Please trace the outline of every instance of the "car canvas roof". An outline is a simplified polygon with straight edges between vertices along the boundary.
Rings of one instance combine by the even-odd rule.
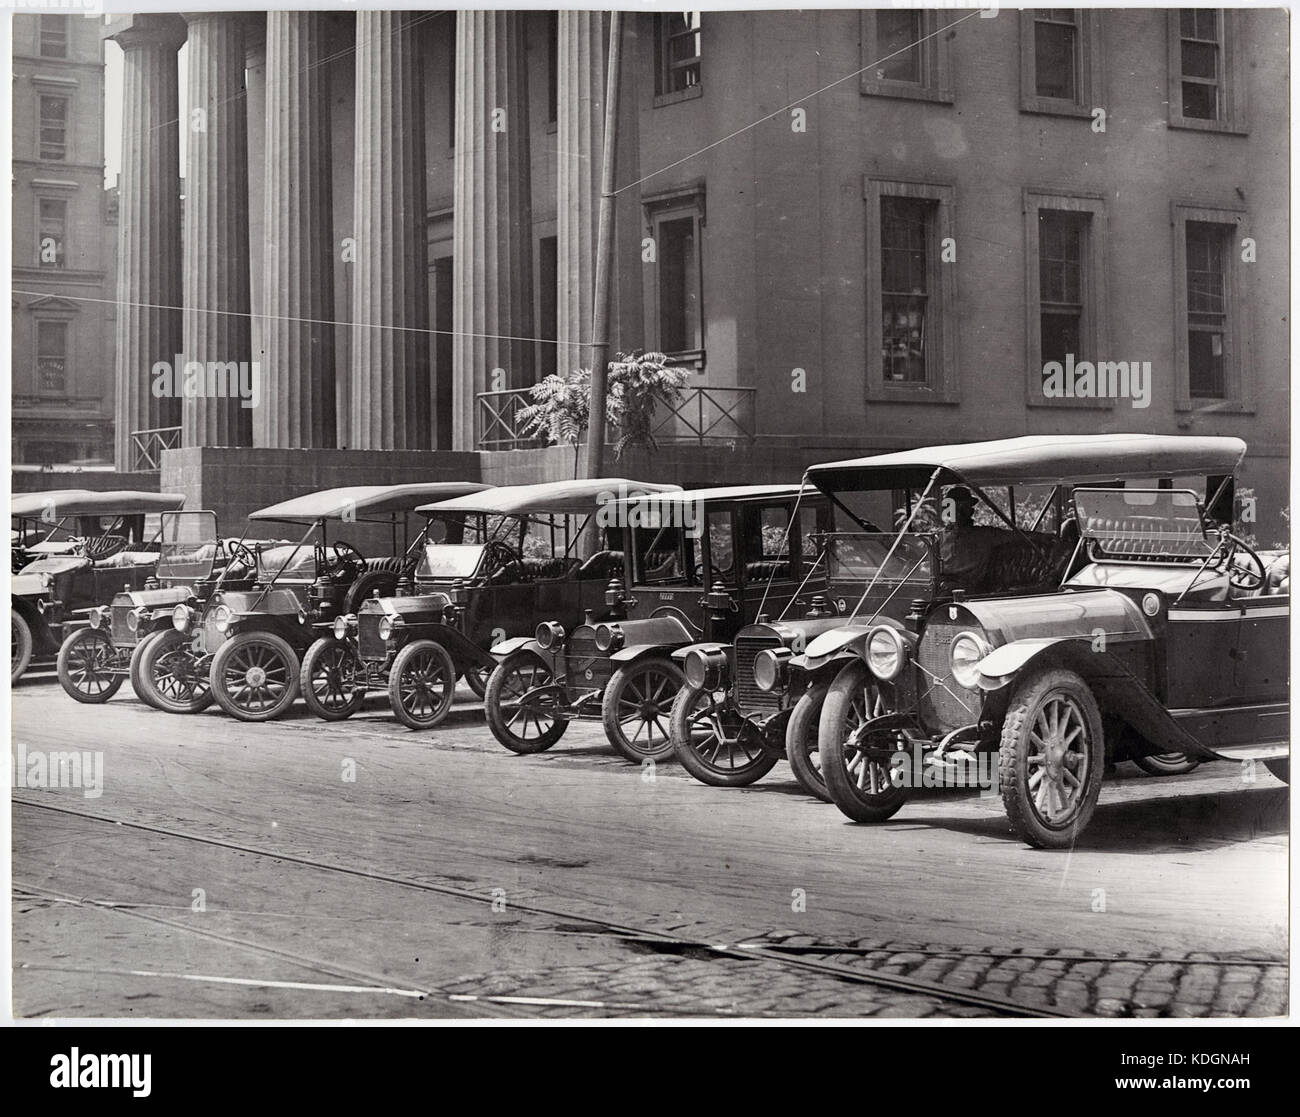
[[[143,491],[123,490],[98,492],[89,490],[53,490],[47,492],[23,494],[13,497],[10,515],[29,517],[42,515],[48,507],[56,517],[115,514],[120,515],[136,515],[178,510],[184,506],[184,494],[162,494]]]
[[[422,507],[418,511],[428,514],[452,512],[515,516],[534,514],[589,514],[608,501],[654,493],[680,491],[680,486],[639,481],[613,477],[604,477],[499,487],[486,492],[440,502]]]
[[[362,514],[377,515],[413,511],[430,501],[479,492],[492,486],[473,482],[444,481],[383,486],[376,485],[333,488],[310,493],[260,509],[250,514],[250,520],[268,520],[309,522],[354,518]]]
[[[942,483],[964,482],[980,486],[1023,484],[1076,484],[1163,477],[1232,474],[1246,452],[1246,444],[1238,438],[1119,433],[1094,435],[1027,436],[1001,440],[929,447],[811,466],[806,475],[820,488],[829,491],[922,487],[938,469]]]
[[[705,502],[715,502],[770,498],[792,497],[799,494],[810,495],[818,492],[814,487],[786,484],[759,485],[715,487],[681,490],[645,498],[634,497],[618,502],[622,504],[644,504],[649,502],[667,506],[680,506]]]

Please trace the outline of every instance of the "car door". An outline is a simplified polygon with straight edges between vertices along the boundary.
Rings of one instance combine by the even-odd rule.
[[[1234,681],[1236,694],[1244,701],[1258,702],[1285,701],[1288,696],[1289,636],[1289,595],[1269,595],[1238,599],[1241,615],[1235,660]]]

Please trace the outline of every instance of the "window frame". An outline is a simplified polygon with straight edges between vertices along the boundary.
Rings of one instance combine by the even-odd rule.
[[[34,199],[35,213],[35,243],[34,248],[35,266],[43,270],[68,270],[69,242],[68,238],[70,207],[68,198],[41,194]],[[60,261],[53,264],[44,263],[41,259],[41,245],[43,228],[42,205],[47,202],[63,206],[62,228],[60,240]]]
[[[69,15],[55,14],[39,14],[37,26],[37,54],[41,59],[68,60],[70,56],[71,40],[71,24]],[[46,36],[45,31],[45,20],[61,20],[63,49],[62,53],[47,53],[45,49]]]
[[[32,347],[33,363],[31,370],[33,381],[33,395],[47,399],[63,399],[72,397],[73,371],[73,314],[42,311],[33,316],[33,328]],[[62,327],[64,344],[63,361],[63,386],[59,389],[48,389],[43,386],[41,374],[41,334],[43,325],[53,325]]]
[[[646,337],[653,340],[653,348],[666,354],[676,367],[689,367],[702,374],[706,366],[707,328],[704,253],[704,233],[707,217],[704,185],[699,183],[642,198],[646,232],[653,240],[655,247],[652,282],[648,286],[646,325]],[[664,223],[685,218],[693,218],[696,250],[696,280],[699,300],[696,347],[671,352],[663,348],[661,290],[662,286],[663,242],[660,230]]]
[[[1167,10],[1168,58],[1168,78],[1167,97],[1169,110],[1167,124],[1168,128],[1245,135],[1249,135],[1247,89],[1240,61],[1241,23],[1241,9],[1211,9],[1218,13],[1222,38],[1220,48],[1222,74],[1218,83],[1221,111],[1215,120],[1184,116],[1182,110],[1182,62],[1181,7]]]
[[[1248,215],[1244,208],[1230,205],[1213,206],[1200,203],[1173,201],[1171,205],[1171,220],[1174,243],[1174,321],[1176,378],[1175,409],[1178,413],[1204,411],[1254,413],[1252,385],[1245,374],[1249,364],[1251,328],[1248,303],[1242,296],[1240,245]],[[1188,334],[1189,327],[1187,279],[1186,228],[1188,222],[1221,225],[1236,231],[1229,234],[1225,262],[1226,324],[1226,352],[1224,362],[1224,398],[1191,397]]]
[[[37,161],[51,163],[71,163],[71,97],[65,94],[37,93],[37,114],[35,135]],[[62,147],[62,155],[57,157],[45,155],[45,143],[43,132],[46,125],[43,108],[46,101],[62,103],[63,107],[62,126],[63,130]]]
[[[1101,107],[1097,100],[1104,95],[1103,74],[1101,56],[1101,14],[1099,8],[1069,9],[1074,12],[1078,47],[1076,94],[1073,100],[1040,96],[1037,90],[1036,21],[1035,14],[1039,9],[1028,8],[1020,10],[1020,112],[1074,117],[1091,120],[1094,108]]]
[[[951,404],[960,402],[957,350],[957,263],[943,264],[940,260],[942,240],[954,237],[956,188],[949,184],[864,177],[866,239],[865,243],[866,399],[870,402],[892,401]],[[934,361],[927,357],[927,381],[923,384],[885,381],[881,352],[883,345],[883,282],[881,274],[882,251],[880,222],[882,197],[907,197],[934,202],[934,218],[928,231],[927,292],[930,303],[938,308],[934,319],[939,341],[929,351]]]
[[[1080,280],[1083,311],[1080,328],[1081,347],[1087,345],[1087,352],[1076,356],[1087,361],[1109,360],[1109,310],[1106,265],[1108,249],[1108,221],[1104,195],[1025,187],[1022,196],[1025,236],[1026,325],[1026,405],[1032,407],[1100,409],[1113,409],[1117,401],[1108,398],[1088,399],[1050,399],[1043,394],[1042,369],[1039,211],[1048,210],[1088,214]]]
[[[921,14],[922,35],[925,39],[921,46],[922,81],[911,82],[873,76],[868,68],[879,59],[882,52],[879,43],[877,18],[883,9],[865,9],[860,12],[860,46],[862,73],[860,79],[861,95],[910,99],[949,104],[955,100],[952,78],[951,48],[948,39],[940,33],[951,21],[951,16],[943,10],[931,8],[913,9]]]
[[[701,9],[699,30],[687,33],[699,35],[701,42],[700,51],[694,58],[699,71],[699,79],[695,85],[678,90],[671,89],[668,79],[671,70],[678,68],[670,63],[669,41],[674,37],[669,32],[669,18],[678,13],[668,12],[653,13],[654,41],[654,107],[660,107],[699,97],[703,95],[704,57],[703,39],[704,23],[704,13]]]

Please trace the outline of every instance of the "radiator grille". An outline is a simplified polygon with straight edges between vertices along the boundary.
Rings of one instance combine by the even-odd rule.
[[[110,635],[114,644],[118,646],[134,645],[137,641],[136,635],[127,627],[127,616],[136,607],[128,604],[112,606],[109,611],[110,615]]]
[[[367,660],[383,660],[387,658],[386,642],[379,635],[379,625],[385,614],[378,612],[365,611],[357,615],[358,653],[361,658]]]
[[[735,647],[735,699],[741,713],[775,712],[781,708],[782,693],[778,691],[764,692],[755,685],[753,674],[754,661],[760,651],[782,646],[778,637],[738,637]]]
[[[228,638],[227,634],[217,630],[211,612],[204,617],[201,631],[203,635],[203,652],[207,655],[214,654]]]
[[[569,638],[563,659],[565,677],[569,685],[579,688],[603,688],[615,670],[615,666],[608,656],[597,648],[593,635],[590,630],[577,632]]]
[[[921,639],[918,651],[919,676],[917,680],[919,708],[923,725],[945,732],[977,722],[982,702],[980,692],[960,687],[951,676],[949,650],[952,639],[960,632],[971,630],[971,625],[934,623],[927,626]]]

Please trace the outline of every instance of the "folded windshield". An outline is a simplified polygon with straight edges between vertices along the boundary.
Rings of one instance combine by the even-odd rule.
[[[426,545],[416,570],[416,577],[420,579],[437,580],[464,579],[473,577],[481,562],[485,547],[479,544],[456,544],[432,543]]]

